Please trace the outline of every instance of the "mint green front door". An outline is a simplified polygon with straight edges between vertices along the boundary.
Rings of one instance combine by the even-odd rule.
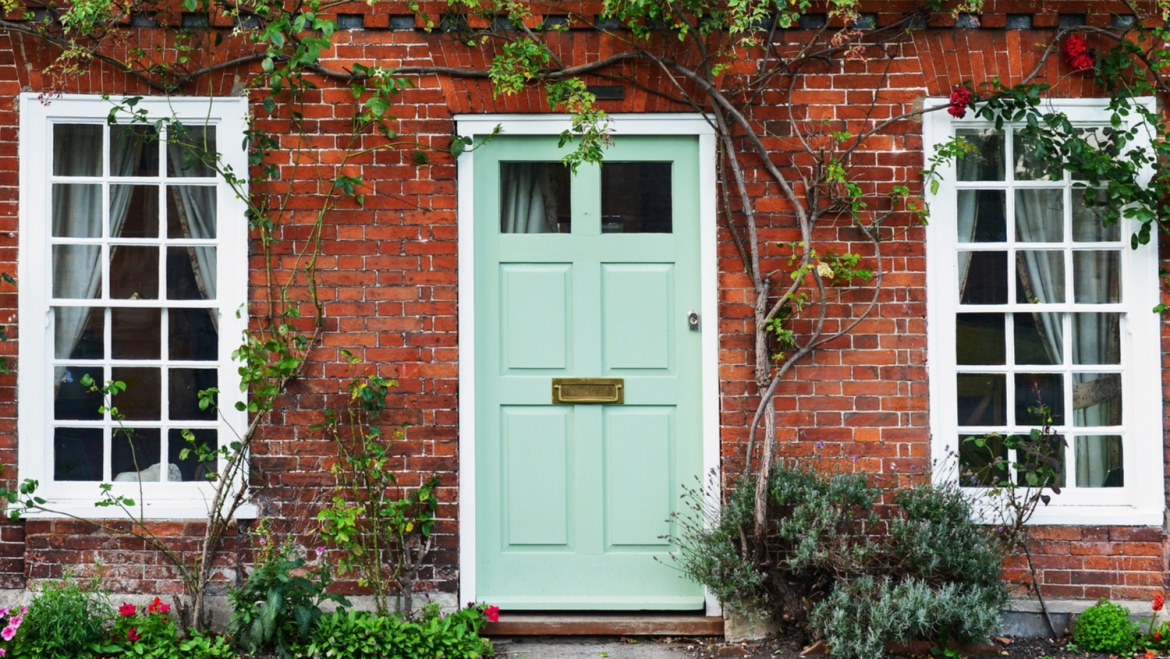
[[[702,587],[681,577],[671,558],[672,513],[686,510],[685,487],[695,487],[702,472],[700,370],[699,265],[698,140],[692,137],[617,137],[602,166],[582,165],[573,177],[558,162],[564,154],[555,137],[500,137],[474,152],[475,237],[476,599],[510,610],[593,609],[701,610],[704,602]],[[621,378],[623,403],[553,404],[553,378]],[[602,398],[616,389],[606,384]]]

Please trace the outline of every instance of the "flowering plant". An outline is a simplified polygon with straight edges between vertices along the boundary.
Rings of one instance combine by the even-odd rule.
[[[1146,657],[1152,657],[1155,650],[1163,652],[1170,651],[1170,624],[1163,622],[1159,624],[1157,619],[1158,613],[1164,608],[1165,600],[1163,593],[1158,593],[1153,598],[1151,606],[1152,612],[1146,631],[1139,634],[1139,649],[1146,649]]]
[[[4,625],[0,631],[0,637],[6,644],[12,641],[23,622],[23,617],[27,612],[27,607],[21,607],[19,613],[14,612],[7,607],[0,607],[0,624]],[[7,653],[7,648],[0,646],[0,657],[4,657]]]
[[[113,651],[114,646],[125,654],[162,659],[178,656],[178,630],[174,621],[169,615],[170,605],[163,603],[159,597],[155,597],[143,610],[130,603],[125,603],[118,607],[118,616],[110,632],[108,645],[102,650]]]
[[[1084,71],[1094,68],[1094,60],[1088,52],[1085,36],[1077,33],[1069,36],[1064,45],[1064,55],[1066,63],[1076,71]]]
[[[948,109],[948,113],[955,118],[962,118],[966,116],[966,111],[972,100],[972,93],[968,88],[962,85],[958,85],[952,91],[949,98],[951,105]]]

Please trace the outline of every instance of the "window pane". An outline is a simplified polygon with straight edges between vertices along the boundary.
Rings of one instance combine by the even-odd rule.
[[[157,428],[131,428],[129,429],[114,429],[112,436],[111,472],[115,482],[160,482],[161,431]]]
[[[167,237],[175,239],[193,239],[208,240],[216,238],[217,222],[216,188],[211,186],[169,186],[167,198]]]
[[[1041,152],[1032,141],[1016,130],[1013,134],[1014,172],[1016,180],[1033,180],[1058,181],[1063,179],[1063,169],[1060,164],[1060,158],[1058,154],[1047,152]]]
[[[103,430],[99,428],[54,428],[54,481],[103,481],[104,456],[103,451]]]
[[[956,332],[956,345],[957,363],[961,365],[1001,365],[1005,363],[1006,356],[1005,343],[1005,314],[970,314],[962,313],[957,315]]]
[[[188,247],[167,247],[167,300],[208,300],[216,298],[216,248],[211,246],[192,246]]]
[[[159,238],[159,223],[158,190],[157,186],[143,186],[111,185],[110,216],[110,236],[133,238]]]
[[[1072,316],[1073,363],[1078,365],[1113,364],[1120,364],[1120,313],[1079,313]]]
[[[90,184],[53,184],[52,189],[52,237],[87,238],[100,238],[102,234],[102,185]]]
[[[168,313],[169,319],[169,359],[182,360],[215,361],[218,357],[218,330],[213,318],[217,311],[208,309],[169,309]]]
[[[216,466],[215,459],[208,462],[200,462],[193,444],[184,439],[181,430],[173,429],[168,432],[168,461],[171,465],[168,471],[172,481],[194,481],[205,482],[210,474],[214,473]],[[218,449],[217,432],[213,429],[195,429],[191,431],[195,444],[204,446],[208,449],[213,450]],[[180,457],[184,449],[189,449],[186,459]],[[179,478],[174,477],[176,468],[179,473]]]
[[[158,248],[151,246],[112,245],[110,251],[111,299],[158,299]]]
[[[1116,157],[1120,155],[1120,151],[1115,144],[1115,138],[1116,130],[1111,127],[1099,127],[1097,128],[1084,128],[1077,130],[1077,133],[1084,138],[1092,148],[1100,150],[1111,156]],[[1072,180],[1084,180],[1083,176],[1073,174]]]
[[[126,389],[115,397],[113,404],[127,420],[159,420],[161,416],[161,374],[159,368],[121,367],[113,367],[112,376],[115,381],[121,381],[126,385]]]
[[[1050,438],[1046,444],[1040,444],[1031,452],[1025,453],[1017,449],[1015,459],[1026,467],[1022,470],[1017,471],[1017,484],[1027,486],[1065,487],[1067,464],[1062,436],[1055,436]],[[1059,461],[1059,469],[1055,478],[1044,483],[1030,482],[1027,476],[1027,472],[1034,472],[1040,464],[1040,460],[1053,459]],[[1050,463],[1047,467],[1051,468]]]
[[[1074,441],[1076,456],[1076,487],[1123,487],[1125,483],[1123,463],[1122,438],[1113,434],[1112,436],[1077,436]]]
[[[53,174],[57,176],[102,176],[102,162],[101,155],[103,151],[102,140],[103,126],[99,124],[56,124],[53,128]]]
[[[161,359],[161,310],[146,308],[113,308],[111,312],[111,340],[112,358],[117,359]]]
[[[1074,373],[1073,378],[1074,382],[1073,395],[1074,425],[1080,427],[1113,426],[1122,424],[1122,379],[1119,373],[1100,374],[1096,373]]]
[[[1045,189],[1041,190],[1015,190],[1015,224],[1016,240],[1022,242],[1062,242],[1064,222],[1063,189]]]
[[[958,421],[960,426],[991,426],[1004,425],[1006,421],[1006,380],[1004,374],[958,374],[957,379],[957,399]]]
[[[501,233],[569,233],[571,229],[571,202],[570,197],[571,175],[568,167],[559,162],[500,162],[500,207],[501,211],[500,228]]]
[[[1063,363],[1063,335],[1062,314],[1052,313],[1017,313],[1013,315],[1014,335],[1015,363],[1033,365],[1059,365]]]
[[[602,162],[602,233],[670,233],[672,229],[672,162]]]
[[[955,134],[970,145],[973,149],[956,160],[957,181],[1004,181],[1004,132],[990,129],[958,129]]]
[[[110,158],[111,176],[118,177],[143,176],[157,176],[159,172],[159,148],[158,135],[153,126],[143,125],[122,125],[110,127]]]
[[[1016,424],[1042,426],[1044,419],[1039,410],[1041,405],[1047,406],[1054,424],[1065,424],[1063,375],[1056,373],[1045,373],[1041,374],[1015,374],[1015,401]]]
[[[205,420],[214,421],[217,417],[216,408],[210,407],[206,410],[199,410],[199,392],[212,388],[217,387],[217,371],[213,369],[195,369],[173,368],[169,370],[169,418],[173,420]]]
[[[99,409],[104,404],[101,392],[94,392],[82,384],[83,377],[87,374],[93,378],[95,387],[100,388],[104,383],[103,368],[99,366],[89,366],[75,365],[67,367],[58,367],[54,369],[56,391],[54,401],[54,418],[68,420],[101,420],[103,416]]]
[[[72,359],[76,360],[99,359],[104,358],[104,330],[105,318],[104,309],[89,307],[58,307],[54,310],[54,356],[58,359]]]
[[[1073,251],[1074,293],[1075,302],[1094,304],[1121,302],[1120,255],[1119,251]]]
[[[1017,302],[1036,304],[1065,302],[1065,277],[1064,252],[1053,250],[1021,250],[1016,253]]]
[[[959,439],[959,469],[961,486],[989,486],[1004,482],[1008,477],[1005,462],[1008,456],[1002,437],[995,435],[983,436],[961,435]],[[982,447],[977,443],[977,439],[982,440]]]
[[[215,169],[208,163],[213,163],[217,151],[215,126],[184,126],[183,130],[172,129],[167,147],[167,174],[171,177],[216,177]]]
[[[960,251],[958,257],[960,302],[966,305],[1007,304],[1007,252],[964,252]]]
[[[958,242],[963,243],[1002,242],[1006,241],[1006,193],[1002,190],[958,190],[958,215],[957,222]]]
[[[89,299],[101,297],[101,271],[100,267],[101,245],[54,245],[52,249],[53,259],[53,297],[63,299]]]
[[[1109,226],[1102,226],[1102,215],[1096,210],[1086,207],[1084,199],[1085,195],[1092,195],[1099,201],[1103,203],[1108,201],[1106,190],[1082,190],[1073,188],[1072,193],[1072,224],[1073,240],[1077,242],[1097,242],[1116,241],[1120,239],[1120,226],[1115,223]]]

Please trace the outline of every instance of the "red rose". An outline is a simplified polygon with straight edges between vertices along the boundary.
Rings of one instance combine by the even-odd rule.
[[[951,107],[948,108],[948,113],[952,116],[958,118],[963,118],[971,101],[971,93],[965,86],[957,86],[951,91],[950,98]]]
[[[499,621],[499,607],[494,605],[486,607],[485,611],[485,615],[488,621],[495,623]]]
[[[1154,596],[1152,607],[1155,612],[1162,610],[1164,605],[1165,601],[1164,597],[1162,593],[1159,593]]]
[[[1093,68],[1094,64],[1093,58],[1088,54],[1086,41],[1084,35],[1078,34],[1074,34],[1068,37],[1064,46],[1064,54],[1066,62],[1072,68],[1077,71],[1084,71]]]
[[[137,628],[131,628],[128,633],[127,637],[130,642],[135,642],[141,639],[137,632]]]
[[[133,604],[125,603],[119,607],[119,612],[121,616],[133,616],[136,612],[136,608]]]

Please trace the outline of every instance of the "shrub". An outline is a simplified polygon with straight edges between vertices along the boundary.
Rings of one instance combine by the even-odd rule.
[[[118,615],[109,633],[109,642],[101,648],[103,653],[142,657],[149,657],[153,659],[180,659],[179,634],[175,623],[170,614],[170,606],[161,602],[160,598],[156,597],[143,611],[133,604],[123,603],[118,610]]]
[[[483,612],[477,607],[469,607],[445,616],[439,613],[437,606],[432,605],[424,608],[418,620],[412,621],[399,615],[381,616],[366,612],[344,611],[323,616],[318,622],[310,642],[299,650],[301,655],[315,659],[477,659],[492,655],[492,645],[478,634],[485,620]]]
[[[78,582],[67,573],[62,581],[45,583],[36,597],[30,602],[12,648],[14,657],[35,657],[41,659],[84,659],[93,655],[91,646],[101,641],[113,614],[112,609],[97,579]]]
[[[1135,625],[1128,619],[1129,611],[1126,607],[1114,604],[1102,598],[1097,604],[1087,609],[1076,618],[1074,641],[1078,647],[1084,650],[1104,652],[1121,655],[1127,655],[1133,651],[1135,636]]]

